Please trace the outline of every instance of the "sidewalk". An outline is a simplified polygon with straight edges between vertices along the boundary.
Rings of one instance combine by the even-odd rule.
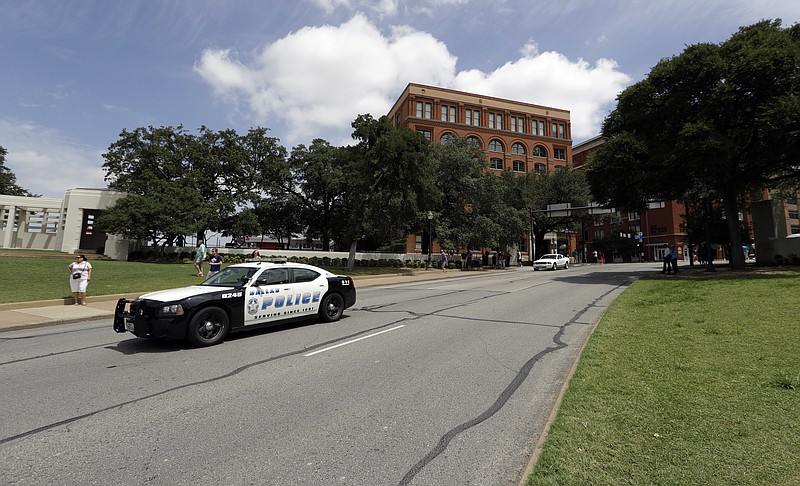
[[[107,319],[113,317],[117,302],[121,298],[133,299],[142,294],[115,294],[117,295],[95,296],[89,295],[86,306],[78,306],[72,305],[72,299],[62,299],[4,304],[0,304],[0,332],[64,324],[96,319]],[[357,290],[374,286],[458,277],[484,275],[490,272],[500,272],[506,270],[482,270],[470,272],[464,272],[457,270],[448,270],[445,274],[437,269],[415,271],[410,274],[389,274],[383,275],[354,277],[355,286]],[[513,267],[508,271],[518,269]]]

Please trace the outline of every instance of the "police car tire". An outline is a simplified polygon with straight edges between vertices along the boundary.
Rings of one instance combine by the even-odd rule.
[[[567,262],[565,262],[564,269],[568,269],[569,267],[569,263]]]
[[[343,297],[338,293],[333,292],[325,296],[320,307],[319,313],[320,319],[324,322],[333,322],[338,320],[341,318],[345,305]]]
[[[208,307],[201,310],[192,318],[187,330],[187,338],[192,345],[201,346],[210,346],[221,342],[225,337],[229,329],[229,320],[225,311],[217,307]]]

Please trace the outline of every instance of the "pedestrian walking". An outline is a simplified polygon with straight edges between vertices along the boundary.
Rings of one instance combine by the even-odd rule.
[[[672,245],[670,253],[671,253],[671,258],[670,258],[672,270],[674,274],[678,275],[678,251],[677,246],[673,245]]]
[[[194,265],[197,271],[197,277],[203,277],[202,264],[206,257],[206,248],[203,239],[198,239],[198,244],[194,261]]]
[[[448,262],[448,258],[446,253],[443,249],[441,252],[441,265],[442,273],[446,273],[447,269]]]

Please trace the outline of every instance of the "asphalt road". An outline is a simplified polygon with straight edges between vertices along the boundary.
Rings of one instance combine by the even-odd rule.
[[[588,335],[606,307],[637,275],[654,272],[653,263],[574,267],[556,272],[512,271],[358,290],[358,302],[338,323],[293,325],[235,335],[217,347],[194,349],[182,343],[157,342],[114,333],[109,320],[0,334],[0,483],[5,484],[129,484],[214,485],[264,484],[287,485],[517,485],[569,373]]]

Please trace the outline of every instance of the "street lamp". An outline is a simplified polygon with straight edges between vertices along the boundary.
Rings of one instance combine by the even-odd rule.
[[[706,263],[705,272],[715,272],[713,261],[711,240],[710,221],[710,194],[709,190],[704,188],[700,194],[704,199],[705,225],[706,245],[706,256],[705,254]]]
[[[429,233],[428,256],[428,260],[426,268],[428,269],[432,268],[432,261],[431,263],[432,255],[432,223],[433,215],[432,211],[427,211],[427,217],[429,224]]]

